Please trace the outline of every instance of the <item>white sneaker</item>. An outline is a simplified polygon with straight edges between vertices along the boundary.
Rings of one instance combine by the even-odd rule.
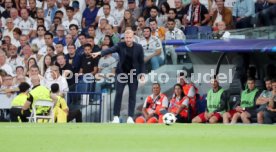
[[[112,123],[120,123],[120,120],[118,116],[114,116]]]
[[[134,121],[132,117],[128,117],[127,119],[127,123],[130,124],[134,124]]]

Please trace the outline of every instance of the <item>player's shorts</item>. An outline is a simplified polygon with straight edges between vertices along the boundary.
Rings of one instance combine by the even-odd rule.
[[[201,119],[201,122],[205,123],[205,122],[209,121],[205,118],[205,112],[202,113],[197,116]],[[210,117],[216,117],[218,121],[221,121],[222,119],[222,117],[220,113],[216,112]]]

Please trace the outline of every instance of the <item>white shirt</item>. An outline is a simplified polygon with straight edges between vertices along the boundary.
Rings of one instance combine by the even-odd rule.
[[[61,92],[63,93],[68,91],[69,89],[68,84],[65,78],[66,77],[60,76],[56,79],[54,80],[47,81],[46,86],[48,89],[51,89],[51,85],[55,83],[57,83],[59,86]]]
[[[38,54],[45,56],[47,53],[47,45],[44,45],[40,50],[39,48]],[[52,45],[55,46],[54,42]]]
[[[12,39],[14,39],[13,34],[14,27],[10,32],[6,27],[3,33],[3,36],[2,37],[8,36]]]
[[[16,75],[15,70],[16,72],[16,67],[19,66],[24,66],[24,62],[22,57],[18,56],[15,58],[11,59],[11,57],[7,59],[7,63],[9,64],[12,69],[13,74]]]
[[[78,25],[81,25],[82,15],[82,14],[79,10],[73,17],[74,19],[78,21]]]
[[[112,10],[111,13],[114,17],[115,18],[115,22],[118,22],[116,23],[115,24],[119,25],[122,21],[124,17],[125,8],[124,10],[124,8],[120,10],[116,8]]]
[[[114,16],[110,14],[110,15],[106,17],[107,16],[101,16],[99,20],[99,24],[101,20],[102,19],[104,18],[107,19],[109,24],[113,26],[118,26],[119,24],[116,20]]]
[[[39,49],[40,49],[46,45],[45,42],[44,38],[40,38],[39,37],[35,38],[34,40],[32,40],[31,44],[34,44],[32,45],[36,44],[38,48]]]
[[[157,51],[155,50],[161,49],[161,53],[160,56],[163,60],[164,58],[164,54],[162,48],[162,44],[160,40],[161,39],[156,38],[155,36],[151,36],[148,42],[146,42],[148,41],[144,38],[140,40],[140,44],[142,45],[144,51],[144,55],[145,57],[150,56],[150,55],[155,53]]]
[[[117,64],[115,63],[117,63],[115,59],[111,56],[107,57],[101,57],[99,61],[98,66],[101,70],[102,69],[100,73],[107,74],[112,73],[112,69],[113,69],[115,68]]]
[[[71,21],[67,20],[65,20],[62,24],[67,32],[68,34],[69,32],[69,27],[71,24],[75,24],[76,25],[80,28],[80,26],[77,20],[73,18]]]
[[[0,66],[0,69],[4,70],[5,72],[13,77],[14,76],[12,68],[9,64],[5,63],[1,68]]]
[[[27,20],[23,20],[23,19],[18,23],[18,27],[22,30],[22,34],[28,35],[31,30],[36,30],[35,27],[35,22],[30,16]]]
[[[185,36],[183,32],[181,32],[183,31],[177,28],[173,28],[175,29],[172,31],[167,30],[165,34],[165,40],[184,40],[185,38]]]

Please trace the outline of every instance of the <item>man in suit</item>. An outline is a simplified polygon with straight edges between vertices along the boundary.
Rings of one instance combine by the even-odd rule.
[[[104,50],[100,52],[93,53],[91,54],[93,58],[94,58],[100,55],[104,56],[108,54],[117,52],[119,55],[120,60],[119,61],[116,70],[116,86],[115,84],[116,89],[116,93],[114,107],[114,118],[112,122],[115,123],[120,123],[119,117],[120,113],[121,106],[122,100],[122,96],[124,89],[125,85],[129,85],[129,95],[128,116],[127,123],[134,123],[133,119],[136,101],[136,95],[138,84],[138,79],[142,79],[143,82],[144,77],[141,75],[143,74],[145,70],[144,59],[144,54],[142,46],[139,44],[134,42],[134,32],[131,30],[126,30],[125,33],[125,41],[121,42],[114,46],[108,49]]]

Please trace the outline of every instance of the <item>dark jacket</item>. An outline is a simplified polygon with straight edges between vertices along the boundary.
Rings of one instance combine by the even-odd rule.
[[[101,52],[101,56],[104,56],[108,54],[117,52],[119,56],[119,61],[116,70],[116,74],[123,73],[123,68],[122,68],[126,58],[126,47],[127,47],[125,42],[119,42],[119,43],[112,47],[108,49],[104,50]],[[144,58],[144,54],[142,46],[140,44],[133,42],[133,61],[133,66],[136,71],[135,71],[138,76],[140,73],[144,73],[145,71]]]

